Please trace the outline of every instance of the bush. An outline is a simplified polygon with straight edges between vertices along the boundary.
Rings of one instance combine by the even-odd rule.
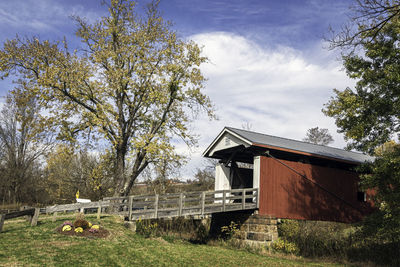
[[[223,238],[226,239],[230,239],[236,235],[237,235],[238,231],[239,231],[238,224],[232,221],[231,222],[229,226],[225,226],[221,227],[221,233],[223,234]]]
[[[273,242],[269,247],[273,250],[277,252],[282,252],[286,254],[298,254],[299,250],[295,243],[290,242],[286,240],[282,239],[279,238],[279,239]]]
[[[351,228],[351,225],[341,223],[329,222],[306,221],[284,220],[278,227],[279,236],[284,240],[289,242],[295,244],[299,251],[299,255],[310,257],[323,256],[344,257],[348,248],[350,248],[352,241],[352,234],[355,230]]]
[[[142,220],[140,219],[136,221],[136,232],[146,237],[155,236],[166,236],[170,235],[177,236],[180,238],[186,239],[194,243],[205,243],[208,241],[209,231],[209,223],[199,220],[195,219],[189,219],[181,217],[169,219],[148,219]]]
[[[84,230],[89,228],[89,222],[83,219],[77,219],[79,220],[75,220],[73,226],[74,224],[74,228],[78,228],[80,227]]]
[[[207,229],[205,225],[201,224],[197,227],[195,234],[195,239],[194,241],[198,242],[196,243],[206,244],[209,238],[209,234]]]
[[[338,259],[346,259],[351,261],[372,262],[379,265],[396,266],[400,266],[400,260],[397,256],[400,250],[400,242],[384,242],[375,236],[366,236],[362,227],[341,223],[332,222],[310,221],[284,220],[278,226],[279,240],[270,245],[273,250],[288,253],[297,253],[302,256],[307,257],[332,257]],[[299,250],[296,252],[289,251],[295,251],[294,246]]]
[[[83,213],[79,213],[78,215],[77,213],[76,219],[73,224],[74,228],[78,228],[80,227],[84,230],[90,228],[89,223],[86,219],[85,221],[84,215]]]
[[[144,220],[138,219],[140,220],[136,221],[136,233],[137,233],[147,238],[157,236],[159,232],[157,228],[158,228],[158,226],[157,222],[152,223],[150,220]]]

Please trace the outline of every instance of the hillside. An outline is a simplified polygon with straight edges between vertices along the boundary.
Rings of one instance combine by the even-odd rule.
[[[313,266],[342,266],[323,262],[313,262],[299,258],[282,257],[261,255],[243,250],[239,250],[222,246],[198,245],[179,239],[170,237],[158,238],[144,238],[125,228],[118,217],[103,217],[99,223],[110,231],[110,235],[104,239],[100,239],[60,235],[54,230],[66,220],[73,220],[73,216],[61,218],[53,223],[50,218],[41,217],[37,227],[31,227],[23,220],[7,221],[0,236],[0,266],[61,266],[65,265],[72,266],[82,265],[89,266],[302,266],[306,265]],[[96,218],[88,216],[88,220],[96,222]]]

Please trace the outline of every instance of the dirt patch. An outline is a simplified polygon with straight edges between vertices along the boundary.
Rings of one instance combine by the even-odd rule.
[[[60,226],[56,228],[55,231],[60,234],[70,236],[76,236],[90,238],[105,238],[110,234],[109,231],[102,227],[101,226],[98,230],[98,232],[90,232],[89,229],[82,230],[84,231],[80,233],[76,233],[73,229],[69,231],[62,231],[63,226]]]

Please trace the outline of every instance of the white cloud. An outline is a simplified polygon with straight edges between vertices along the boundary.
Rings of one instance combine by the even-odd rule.
[[[41,34],[50,32],[62,35],[65,34],[63,31],[65,27],[73,23],[69,17],[72,15],[77,15],[85,18],[92,22],[98,19],[102,15],[103,11],[97,11],[93,8],[89,8],[79,4],[71,5],[70,3],[51,0],[16,0],[12,1],[0,1],[0,23],[18,32],[24,32],[24,33],[32,31],[36,34]],[[100,1],[97,5],[100,6]]]
[[[195,123],[195,131],[201,135],[199,146],[196,152],[191,155],[193,159],[183,171],[185,175],[189,176],[193,173],[193,169],[201,162],[201,154],[224,127],[229,126],[240,128],[244,122],[251,123],[253,131],[300,140],[305,137],[307,129],[317,126],[329,129],[335,140],[333,146],[344,147],[345,143],[342,136],[336,133],[336,128],[333,119],[325,117],[321,110],[332,94],[332,88],[341,89],[353,85],[353,81],[349,80],[341,69],[341,65],[329,51],[323,49],[321,43],[312,51],[302,52],[289,47],[265,48],[241,36],[223,32],[214,32],[195,35],[190,37],[203,47],[204,54],[209,57],[210,63],[203,66],[203,72],[208,79],[205,92],[212,100],[216,106],[220,121],[209,121],[205,118],[201,119]],[[183,151],[184,147],[178,148]]]

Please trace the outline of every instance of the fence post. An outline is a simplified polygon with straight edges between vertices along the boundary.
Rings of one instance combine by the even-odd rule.
[[[179,202],[179,207],[178,216],[182,216],[183,201],[183,193],[180,193]]]
[[[4,214],[0,214],[0,231],[1,233],[4,224],[5,218],[6,215]]]
[[[101,208],[102,210],[101,203],[98,207],[97,214],[97,218],[99,221],[101,214]]]
[[[226,192],[227,191],[223,190],[223,212],[225,212],[226,208],[225,206],[226,202]]]
[[[154,210],[154,218],[157,219],[158,217],[158,209],[159,199],[159,195],[157,194],[155,194]]]
[[[31,225],[32,226],[36,226],[37,224],[40,211],[40,208],[35,208],[33,216],[32,216],[30,221]]]
[[[133,200],[133,196],[129,196],[128,205],[128,221],[131,221],[132,220],[132,216]]]
[[[55,222],[57,219],[57,212],[55,212],[53,213],[52,222]]]
[[[242,191],[242,209],[245,209],[246,195],[246,191],[244,188]]]
[[[205,194],[207,194],[203,191],[201,195],[201,215],[204,215],[205,209]]]

